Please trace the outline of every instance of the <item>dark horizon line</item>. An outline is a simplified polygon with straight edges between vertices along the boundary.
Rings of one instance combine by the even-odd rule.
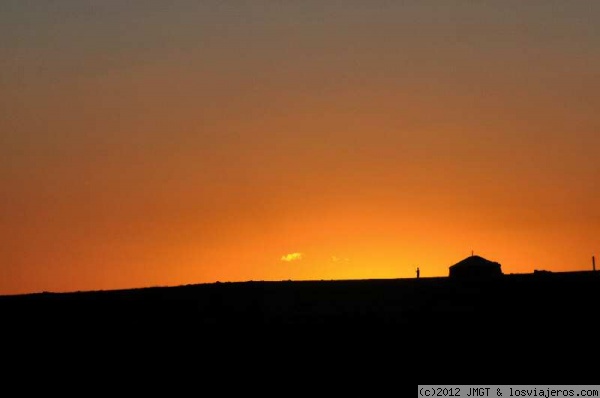
[[[299,283],[322,282],[346,282],[379,281],[415,280],[424,279],[432,280],[437,279],[451,279],[448,275],[444,276],[430,276],[410,277],[388,278],[371,278],[349,279],[301,279],[295,280],[291,279],[273,280],[256,280],[234,281],[221,281],[193,283],[174,285],[162,285],[131,287],[110,289],[88,290],[79,290],[59,292],[53,291],[43,291],[22,293],[6,294],[0,294],[0,298],[47,295],[63,295],[93,293],[108,293],[127,292],[151,289],[165,289],[228,284],[268,283]],[[543,270],[536,270],[526,273],[509,273],[503,274],[499,277],[510,276],[517,276],[536,275],[536,273],[551,274],[566,274],[589,273],[595,273],[598,271],[590,270],[558,271]]]

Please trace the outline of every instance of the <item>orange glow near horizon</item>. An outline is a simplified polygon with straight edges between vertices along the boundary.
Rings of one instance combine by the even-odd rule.
[[[167,7],[115,4],[86,4],[62,0],[47,5],[13,4],[0,13],[0,34],[7,40],[0,59],[0,294],[111,289],[230,281],[413,278],[418,265],[422,277],[448,275],[448,267],[474,252],[502,264],[503,273],[527,273],[535,270],[568,271],[591,269],[591,255],[600,256],[600,118],[600,56],[596,50],[600,44],[600,4],[536,5],[507,1],[451,5],[444,1],[329,4],[277,5],[266,2],[227,8],[218,2],[175,1]]]

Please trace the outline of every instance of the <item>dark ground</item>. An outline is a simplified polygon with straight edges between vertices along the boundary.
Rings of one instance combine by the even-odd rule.
[[[339,281],[256,282],[224,283],[92,292],[60,293],[46,293],[0,297],[0,312],[5,321],[47,322],[74,323],[88,322],[104,324],[116,322],[120,325],[149,325],[167,323],[174,326],[291,324],[396,325],[418,329],[436,325],[470,329],[477,328],[478,324],[495,323],[499,327],[517,325],[537,328],[585,322],[593,318],[598,311],[600,286],[600,273],[585,272],[544,273],[505,275],[497,279],[485,280],[456,281],[444,277],[436,278]]]
[[[65,356],[74,369],[109,365],[122,367],[127,375],[135,365],[158,369],[161,373],[172,368],[192,374],[192,380],[210,381],[202,374],[208,366],[217,375],[236,367],[236,374],[268,375],[275,371],[285,376],[291,384],[319,380],[335,380],[349,388],[370,373],[369,383],[388,386],[417,381],[439,383],[476,383],[520,382],[524,384],[598,381],[597,350],[600,273],[585,272],[506,275],[488,280],[455,281],[448,278],[336,281],[222,283],[110,291],[0,296],[0,328],[5,355],[15,349],[17,359],[27,369],[37,363],[45,373],[53,367],[47,360]]]

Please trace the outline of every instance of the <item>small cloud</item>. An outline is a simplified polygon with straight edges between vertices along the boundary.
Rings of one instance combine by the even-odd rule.
[[[295,253],[291,253],[284,255],[281,257],[281,261],[283,261],[288,262],[301,260],[303,256],[303,253],[299,253],[297,252]]]

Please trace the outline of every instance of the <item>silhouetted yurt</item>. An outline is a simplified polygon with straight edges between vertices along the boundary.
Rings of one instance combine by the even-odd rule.
[[[453,278],[483,278],[496,277],[502,275],[501,265],[500,263],[491,261],[476,255],[473,255],[449,267],[449,276]]]

